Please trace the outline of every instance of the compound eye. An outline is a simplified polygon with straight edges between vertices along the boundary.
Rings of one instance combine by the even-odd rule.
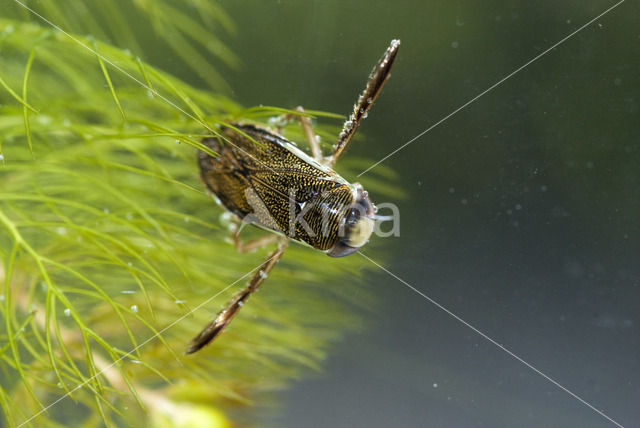
[[[352,208],[349,213],[347,217],[346,225],[347,227],[351,227],[355,225],[360,218],[360,213],[358,209],[354,208]]]

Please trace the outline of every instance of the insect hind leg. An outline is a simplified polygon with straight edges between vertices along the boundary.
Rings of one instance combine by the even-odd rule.
[[[400,45],[400,40],[392,40],[390,45],[371,72],[365,88],[354,105],[353,112],[344,124],[337,142],[334,146],[334,150],[332,155],[329,159],[329,166],[334,166],[341,156],[355,134],[363,119],[367,117],[368,112],[379,95],[383,87],[388,79]]]
[[[282,256],[288,244],[287,239],[280,239],[277,249],[273,251],[261,265],[252,277],[245,289],[235,295],[227,304],[224,309],[219,312],[214,320],[209,323],[191,342],[189,347],[185,353],[190,354],[195,353],[210,343],[221,334],[224,330],[237,314],[252,294],[259,288],[275,265]]]
[[[235,231],[232,232],[231,237],[234,245],[237,252],[242,253],[249,253],[265,247],[275,242],[280,238],[274,234],[270,234],[251,240],[245,241],[240,238],[241,227],[237,227]]]

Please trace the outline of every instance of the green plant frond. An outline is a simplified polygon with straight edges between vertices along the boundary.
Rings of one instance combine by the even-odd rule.
[[[140,72],[148,89],[152,95],[156,92],[146,71],[145,68],[144,64],[140,57],[136,57],[136,62],[138,66]]]
[[[12,321],[17,321],[13,315],[14,308],[12,306],[12,288],[11,279],[20,245],[17,238],[12,247],[11,252],[5,265],[5,269],[4,306],[5,327],[9,345],[13,359],[12,363],[28,393],[39,406],[43,407],[39,401],[28,379],[25,371],[21,362],[20,355],[18,351],[17,338],[13,328]],[[0,221],[4,221],[6,218],[0,210]]]
[[[288,109],[270,106],[254,106],[235,113],[239,118],[250,118],[273,117],[277,115],[283,115],[306,116],[312,118],[321,117],[344,120],[345,116],[343,115],[327,112],[315,110],[309,110],[305,109],[304,113],[292,109]]]
[[[239,66],[240,62],[236,55],[225,46],[218,37],[208,32],[204,23],[200,23],[187,15],[179,8],[171,6],[169,2],[158,2],[158,12],[159,16],[168,17],[172,23],[180,32],[189,37],[190,41],[188,42],[189,46],[193,46],[193,41],[206,49],[209,53],[229,66],[235,68]],[[216,13],[210,7],[207,11]]]
[[[17,426],[16,420],[13,413],[13,409],[15,405],[12,401],[10,396],[6,392],[4,388],[0,386],[0,406],[5,416],[8,426],[12,427]]]
[[[0,76],[0,86],[1,86],[16,100],[22,105],[26,108],[35,113],[39,113],[38,112],[35,108],[31,106],[22,98],[6,83],[4,79]]]
[[[23,108],[23,112],[25,129],[25,133],[30,151],[33,158],[33,147],[31,134],[29,122],[29,110],[26,103],[27,101],[27,96],[28,80],[30,72],[35,55],[35,49],[32,49],[28,58],[24,76],[22,91],[22,97],[24,101]]]
[[[345,120],[347,116],[340,114],[338,114],[331,112],[320,111],[320,110],[305,109],[305,113],[312,116],[317,117],[322,117],[341,120]]]
[[[200,122],[204,126],[206,126],[206,121],[204,117],[204,113],[196,103],[194,103],[186,93],[176,85],[175,85],[173,81],[163,74],[151,71],[151,73],[155,79],[159,81],[173,92],[188,109],[190,109],[196,120]]]
[[[55,315],[55,297],[49,288],[46,297],[44,327],[47,352],[52,369],[64,391],[69,394],[70,391],[62,377],[54,350],[53,336],[55,336],[60,345],[60,349],[66,358],[68,363],[79,379],[83,380],[83,375],[75,364],[73,359],[69,353],[66,343],[63,339],[57,322],[52,322],[52,320],[58,321]]]
[[[15,339],[19,339],[23,334],[29,324],[31,323],[35,313],[34,311],[31,311],[25,318],[16,330]],[[10,347],[9,339],[8,341],[9,336],[7,336],[7,343],[0,348],[0,356],[4,354]],[[0,312],[4,312],[4,308],[1,309]]]
[[[175,136],[175,140],[180,142],[184,142],[185,144],[202,151],[214,157],[219,155],[213,151],[199,141],[192,138],[192,134],[187,135],[175,132],[168,128],[159,124],[144,120],[137,120],[137,122],[146,126],[152,130],[159,131],[170,136]]]
[[[209,27],[220,25],[227,32],[233,35],[236,33],[236,26],[234,22],[224,9],[216,2],[205,0],[191,0],[191,2],[196,8],[202,20],[208,28]]]
[[[96,56],[105,79],[108,85],[111,94],[116,105],[122,116],[124,122],[126,122],[127,118],[123,108],[120,102],[117,94],[108,71],[100,54],[97,47],[97,43],[94,43],[94,49],[96,52]]]

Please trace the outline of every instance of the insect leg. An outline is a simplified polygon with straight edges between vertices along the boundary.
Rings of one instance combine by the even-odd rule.
[[[319,163],[324,161],[321,149],[316,137],[311,121],[308,116],[304,115],[305,111],[302,106],[298,106],[294,109],[301,115],[287,114],[282,116],[281,123],[285,124],[297,118],[298,119],[313,156]],[[284,124],[276,128],[277,132],[281,135]]]
[[[203,329],[191,342],[186,354],[191,354],[198,351],[211,342],[220,334],[232,320],[253,293],[258,289],[277,262],[282,256],[288,244],[286,238],[279,241],[277,249],[273,251],[258,269],[249,282],[246,288],[234,296],[224,309],[217,314],[216,318]]]
[[[341,156],[355,134],[362,120],[366,117],[369,110],[379,95],[388,78],[400,45],[400,40],[392,40],[387,50],[371,72],[365,88],[355,104],[353,112],[345,123],[334,148],[334,151],[329,161],[329,166],[333,166]]]
[[[238,253],[247,253],[252,252],[276,242],[279,238],[279,236],[274,234],[269,233],[264,236],[250,240],[245,241],[240,238],[240,234],[246,223],[244,223],[236,216],[232,218],[229,226],[231,242],[233,243],[235,248]]]
[[[274,121],[277,125],[275,129],[278,134],[282,135],[284,128],[293,121],[297,119],[298,115],[291,113],[287,113],[276,117]],[[298,108],[294,109],[297,110]]]
[[[280,236],[271,233],[262,237],[247,241],[244,241],[239,237],[240,229],[237,229],[232,235],[233,242],[236,249],[239,253],[245,253],[252,252],[269,245],[277,241]]]
[[[323,162],[323,157],[321,149],[316,137],[311,121],[308,116],[303,115],[299,115],[298,118],[300,124],[310,148],[313,156],[318,162]],[[299,112],[304,114],[306,112],[302,106],[298,106],[295,110]]]

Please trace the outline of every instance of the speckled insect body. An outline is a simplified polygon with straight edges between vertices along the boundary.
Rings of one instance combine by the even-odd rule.
[[[203,144],[218,154],[215,158],[203,152],[197,153],[202,182],[224,207],[246,223],[250,223],[280,234],[277,247],[256,271],[246,288],[235,296],[219,314],[193,340],[187,353],[196,352],[217,337],[226,327],[251,295],[260,286],[283,253],[289,240],[296,240],[335,257],[346,256],[356,251],[367,242],[373,231],[375,219],[375,208],[361,184],[348,182],[334,171],[333,167],[348,145],[388,79],[400,45],[400,40],[393,40],[388,48],[369,76],[366,87],[356,102],[352,113],[344,125],[331,156],[324,158],[308,117],[301,107],[297,107],[298,115],[292,115],[300,121],[312,155],[306,154],[276,131],[255,124],[233,123],[222,127],[219,133],[203,140]],[[235,234],[236,246],[242,248]]]
[[[295,147],[292,143],[272,131],[253,125],[234,125],[235,129],[224,128],[221,137],[212,137],[202,142],[220,155],[215,159],[200,151],[199,158],[202,180],[211,192],[217,196],[225,207],[245,222],[252,223],[282,234],[292,239],[303,242],[332,256],[345,256],[356,250],[368,236],[372,227],[373,205],[359,183],[351,184],[331,169],[321,164]],[[251,140],[234,130],[238,130],[256,140]]]

